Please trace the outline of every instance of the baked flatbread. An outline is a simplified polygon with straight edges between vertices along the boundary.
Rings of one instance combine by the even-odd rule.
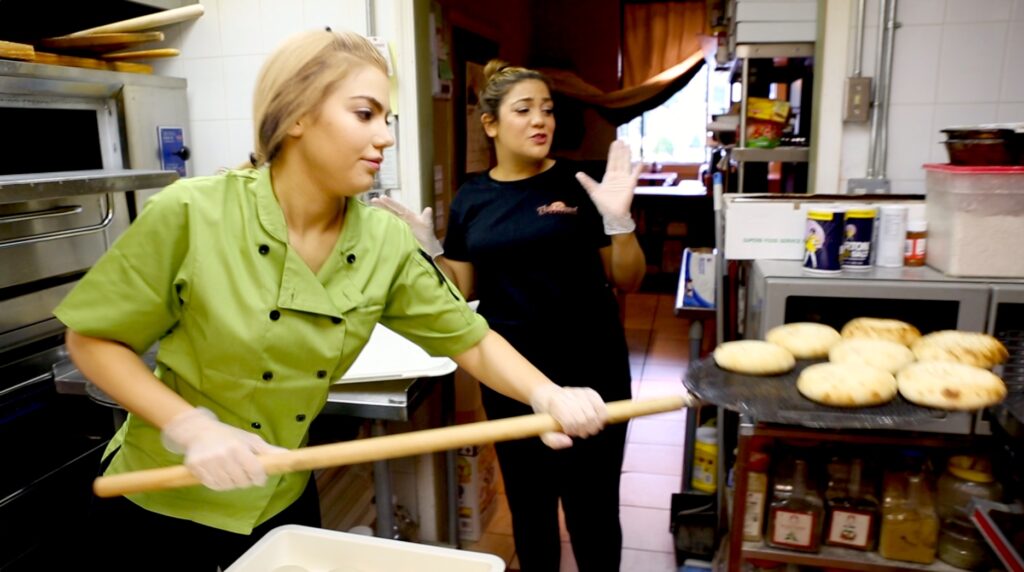
[[[946,410],[976,410],[1002,402],[1007,393],[1007,388],[1001,379],[990,371],[974,366],[951,362],[930,361],[911,364],[897,374],[897,381],[900,394],[909,401],[922,406]]]
[[[829,359],[831,363],[866,365],[880,369],[894,374],[907,365],[915,361],[915,357],[912,351],[904,345],[887,340],[863,338],[851,338],[842,341],[831,349],[829,353]]]
[[[775,327],[768,331],[765,340],[785,348],[798,359],[811,359],[827,357],[830,348],[841,340],[840,334],[833,328],[823,324],[808,322],[796,322]]]
[[[899,320],[864,317],[860,317],[852,320],[845,324],[841,332],[843,338],[857,338],[880,339],[894,342],[909,346],[921,336],[920,331],[912,325]]]
[[[791,371],[795,365],[795,358],[789,351],[777,345],[765,341],[755,340],[728,341],[720,345],[715,349],[713,354],[716,364],[723,369],[751,375],[776,375]]]
[[[897,384],[893,375],[887,371],[861,364],[848,364],[823,363],[810,366],[802,371],[797,381],[797,388],[800,393],[812,401],[835,407],[863,407],[883,404],[894,398],[897,392]]]
[[[1005,361],[1008,357],[1008,351],[997,339],[987,334],[949,330],[945,330],[926,335],[910,346],[919,361],[934,361],[953,362],[976,366],[985,369],[989,369]]]

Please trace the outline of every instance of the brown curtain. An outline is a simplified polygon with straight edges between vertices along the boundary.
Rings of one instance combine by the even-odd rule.
[[[705,2],[672,2],[628,3],[624,5],[623,24],[623,88],[629,88],[643,83],[654,76],[682,62],[701,50],[699,38],[705,31]]]
[[[627,75],[623,89],[607,93],[587,82],[570,70],[547,68],[539,69],[549,78],[556,93],[594,108],[612,124],[622,124],[645,112],[658,107],[686,85],[705,64],[699,38],[704,28],[704,2],[684,3],[657,2],[625,5],[624,58],[624,71]],[[640,77],[639,81],[630,81],[629,77]]]

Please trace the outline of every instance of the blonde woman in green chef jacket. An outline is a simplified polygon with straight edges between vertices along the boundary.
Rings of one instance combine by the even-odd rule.
[[[87,377],[131,412],[105,453],[106,475],[184,463],[204,485],[95,502],[92,545],[104,570],[127,569],[209,571],[226,567],[269,529],[289,522],[319,526],[318,499],[310,472],[266,476],[257,455],[304,445],[309,425],[324,405],[330,384],[350,367],[379,321],[434,354],[448,356],[493,389],[555,416],[569,435],[584,437],[598,433],[607,418],[603,401],[590,388],[558,388],[467,307],[458,290],[439,273],[401,220],[351,198],[370,188],[384,149],[394,143],[387,128],[389,87],[385,61],[363,36],[326,30],[303,33],[285,42],[264,64],[255,91],[256,168],[178,181],[151,199],[140,216],[54,312],[68,327],[67,346],[73,360]],[[156,372],[150,371],[138,355],[160,340]]]

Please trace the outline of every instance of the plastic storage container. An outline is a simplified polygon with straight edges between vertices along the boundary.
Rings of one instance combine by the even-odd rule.
[[[970,167],[941,164],[928,164],[924,166],[926,172],[928,239],[927,264],[952,276],[1024,277],[1024,256],[1019,255],[1024,249],[1024,167]]]
[[[995,501],[1002,501],[1003,489],[1002,484],[996,480],[992,473],[990,461],[986,458],[968,455],[952,456],[948,461],[946,470],[938,480],[937,487],[937,503],[936,507],[940,520],[944,521],[955,518],[965,521],[969,520],[969,505],[972,498],[978,498]]]
[[[375,572],[379,571],[398,572],[504,572],[506,565],[502,559],[494,555],[419,544],[296,525],[286,525],[273,529],[240,557],[226,572],[288,572],[313,571]]]

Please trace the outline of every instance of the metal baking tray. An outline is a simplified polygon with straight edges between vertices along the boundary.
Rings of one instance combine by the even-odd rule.
[[[827,360],[798,360],[795,368],[787,374],[774,376],[754,376],[735,373],[719,368],[711,356],[692,365],[684,379],[684,386],[704,402],[748,415],[758,422],[779,423],[817,428],[850,429],[904,429],[943,420],[952,412],[943,411],[914,405],[898,394],[892,401],[882,405],[858,408],[831,407],[814,402],[802,396],[796,388],[796,381],[804,368]]]

